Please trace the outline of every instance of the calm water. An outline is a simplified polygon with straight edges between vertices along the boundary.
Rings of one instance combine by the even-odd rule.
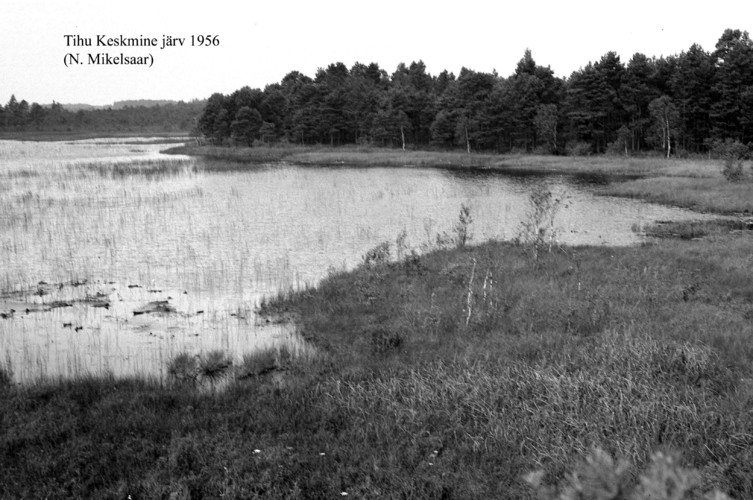
[[[50,147],[8,142],[1,143],[0,232],[0,313],[0,346],[17,379],[107,371],[118,373],[164,373],[165,361],[178,352],[223,349],[238,356],[261,346],[299,342],[288,325],[259,325],[252,310],[261,298],[283,290],[315,284],[332,269],[348,269],[358,265],[364,253],[382,241],[392,241],[405,230],[409,248],[424,249],[455,224],[462,203],[471,207],[471,243],[516,237],[529,210],[528,196],[535,185],[543,183],[561,200],[555,223],[557,239],[562,244],[632,245],[642,240],[631,228],[660,220],[698,218],[698,214],[635,201],[597,196],[565,177],[522,177],[422,168],[320,168],[275,165],[221,173],[202,170],[201,160],[159,156],[158,146],[88,141]],[[148,161],[158,162],[140,173],[129,170],[128,175],[108,176],[107,169]],[[170,175],[143,175],[161,161],[170,167]],[[138,313],[159,301],[169,306],[167,311]]]

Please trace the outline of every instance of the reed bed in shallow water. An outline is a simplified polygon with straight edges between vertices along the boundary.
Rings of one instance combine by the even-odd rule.
[[[239,197],[204,196],[205,176],[190,157],[160,155],[160,145],[132,139],[51,143],[0,141],[0,258],[0,344],[10,355],[11,372],[17,380],[100,373],[165,375],[166,360],[181,350],[229,349],[238,359],[252,345],[263,345],[290,338],[291,328],[278,325],[257,327],[253,311],[254,304],[263,294],[297,285],[284,256],[263,259],[253,252],[253,231],[244,231],[242,211],[233,206]],[[170,303],[169,307],[138,314],[147,305],[161,302]]]

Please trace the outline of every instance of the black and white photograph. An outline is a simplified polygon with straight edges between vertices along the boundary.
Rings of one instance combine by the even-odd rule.
[[[556,1],[503,2],[319,1],[2,0],[0,18],[0,499],[298,499],[753,500],[753,38],[753,2],[737,0],[716,3]]]

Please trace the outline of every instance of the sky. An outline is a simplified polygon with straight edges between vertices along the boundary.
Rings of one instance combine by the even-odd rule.
[[[540,0],[494,1],[467,0],[422,2],[403,0],[356,1],[326,0],[311,1],[271,0],[181,0],[3,0],[0,10],[0,104],[6,104],[12,94],[31,103],[85,103],[99,106],[130,99],[204,99],[216,92],[228,94],[246,85],[257,89],[279,81],[293,69],[312,77],[331,63],[342,62],[350,68],[355,62],[376,63],[391,74],[401,62],[423,61],[432,76],[446,70],[458,74],[462,67],[509,76],[528,48],[539,65],[550,66],[557,76],[564,77],[613,50],[626,64],[635,52],[657,57],[678,54],[696,42],[710,52],[726,28],[753,31],[753,1],[732,0],[724,2],[681,2],[634,0],[627,2]],[[152,66],[88,64],[88,53],[148,57]],[[157,38],[157,47],[96,47],[98,34],[110,38]],[[191,47],[191,36],[212,35],[219,44]],[[67,46],[65,34],[92,40],[92,46]],[[185,45],[161,48],[165,35],[185,39]],[[66,54],[79,54],[80,64],[65,64]]]

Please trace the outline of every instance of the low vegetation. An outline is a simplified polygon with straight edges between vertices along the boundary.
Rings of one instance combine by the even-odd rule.
[[[205,168],[210,170],[247,169],[250,164],[264,164],[281,162],[315,166],[384,167],[419,167],[494,170],[515,175],[539,175],[560,174],[573,176],[585,183],[593,184],[599,194],[634,198],[706,212],[724,214],[753,214],[753,172],[752,165],[741,156],[734,160],[735,169],[740,169],[740,174],[731,182],[727,173],[729,160],[721,152],[715,155],[683,159],[652,157],[627,158],[604,156],[565,156],[507,155],[476,153],[468,154],[455,151],[404,151],[393,149],[362,147],[346,147],[334,148],[286,145],[249,148],[230,148],[207,146],[187,146],[174,148],[169,152],[206,157]]]
[[[236,365],[223,390],[206,391],[194,384],[165,384],[140,380],[84,379],[1,389],[2,465],[6,479],[0,486],[0,496],[199,497],[331,498],[345,494],[353,497],[470,498],[695,498],[706,494],[745,499],[753,494],[753,379],[751,374],[753,298],[749,231],[717,232],[698,240],[667,239],[633,248],[541,248],[535,260],[524,244],[498,243],[449,248],[421,256],[368,262],[351,272],[332,274],[318,286],[262,304],[269,317],[296,312],[303,333],[318,354],[297,358],[283,351],[249,355]],[[222,352],[203,357],[172,360],[200,379],[230,369]]]
[[[294,316],[309,351],[275,347],[241,356],[220,350],[174,356],[166,362],[166,379],[87,377],[15,385],[10,362],[0,367],[0,497],[193,498],[326,498],[339,497],[392,498],[748,498],[753,496],[753,345],[753,274],[750,224],[745,220],[656,224],[644,230],[657,238],[637,248],[561,247],[551,231],[559,202],[542,189],[532,195],[529,220],[521,226],[518,242],[491,242],[472,247],[474,214],[463,204],[452,229],[418,251],[408,246],[405,232],[367,252],[356,270],[331,273],[315,287],[283,294],[259,307],[271,322]],[[579,172],[585,181],[631,180],[596,186],[605,192],[632,184],[642,197],[665,179],[677,187],[661,196],[674,202],[687,195],[689,206],[723,212],[745,211],[751,183],[726,181],[720,164],[698,160],[624,159],[505,156],[386,151],[365,155],[361,150],[252,149],[233,152],[239,156],[267,154],[267,162],[307,159],[315,165],[360,158],[361,165],[430,165],[442,157],[448,167],[496,168],[528,173]],[[128,168],[98,185],[104,171],[82,168],[82,185],[120,186],[129,181]],[[50,149],[50,171],[74,184],[69,170]],[[706,181],[719,188],[717,201],[690,188]],[[175,160],[192,193],[197,173]],[[29,179],[30,171],[10,164],[9,179]],[[168,177],[171,162],[145,165]],[[31,189],[24,202],[43,205]],[[17,276],[7,275],[5,288],[19,281]],[[69,201],[80,214],[92,209]],[[179,199],[157,191],[159,199]]]

